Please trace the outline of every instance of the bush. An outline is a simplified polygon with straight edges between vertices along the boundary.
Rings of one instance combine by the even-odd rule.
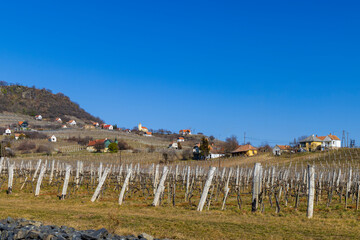
[[[113,142],[114,143],[110,143],[108,147],[109,152],[112,153],[117,153],[119,149],[118,144],[117,144]]]
[[[40,145],[36,150],[37,153],[44,153],[48,155],[51,155],[53,149],[52,148],[52,147],[45,145]]]
[[[46,139],[49,137],[46,134],[38,132],[26,132],[26,134],[25,134],[27,138],[32,139]]]
[[[32,150],[36,148],[36,144],[33,142],[29,141],[25,141],[21,143],[20,144],[17,148],[17,150],[26,151]]]
[[[182,159],[184,160],[188,160],[193,158],[193,154],[192,149],[186,149],[182,151]]]
[[[80,145],[86,146],[89,142],[90,141],[94,140],[92,139],[94,138],[90,137],[87,136],[83,138],[79,137],[71,137],[66,140],[68,141],[72,141],[78,143]]]
[[[156,149],[155,146],[151,145],[147,150],[148,150],[148,153],[152,153],[155,152]]]
[[[131,146],[130,146],[125,142],[126,141],[120,140],[118,142],[118,150],[127,150],[132,149]]]

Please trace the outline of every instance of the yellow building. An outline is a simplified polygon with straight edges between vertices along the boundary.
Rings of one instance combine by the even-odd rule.
[[[145,127],[141,125],[143,124],[139,123],[138,128],[139,131],[142,132],[146,132],[144,133],[148,132],[148,129]]]
[[[250,157],[258,154],[257,148],[256,148],[249,144],[245,144],[247,145],[240,145],[237,149],[232,152],[232,156],[240,156],[242,155]]]
[[[313,135],[310,136],[300,141],[300,146],[301,148],[306,150],[307,151],[312,151],[321,150],[322,142],[322,140]]]

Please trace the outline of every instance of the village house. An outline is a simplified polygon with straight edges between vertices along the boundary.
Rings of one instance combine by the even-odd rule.
[[[257,153],[257,148],[256,148],[249,144],[245,144],[247,145],[242,145],[238,146],[238,148],[231,152],[232,156],[246,156],[250,157],[256,155]]]
[[[103,124],[103,129],[112,130],[113,130],[113,125],[105,124],[104,126]]]
[[[182,137],[178,137],[177,140],[177,142],[184,142],[186,140]]]
[[[152,132],[147,132],[143,134],[145,135],[143,136],[150,137],[152,136]]]
[[[178,143],[176,142],[172,142],[169,146],[168,148],[174,149],[178,149]]]
[[[59,123],[62,123],[62,119],[60,118],[56,118],[55,121]]]
[[[40,115],[36,115],[35,118],[35,120],[41,121],[42,120],[42,116]]]
[[[95,126],[94,125],[86,124],[85,126],[84,124],[84,129],[88,130],[95,129]]]
[[[132,130],[128,129],[123,130],[127,133],[131,133],[131,131]]]
[[[22,133],[16,133],[15,132],[14,137],[15,140],[24,139],[26,138],[26,135]]]
[[[49,141],[55,143],[53,142],[57,142],[57,139],[55,135],[53,135],[49,138],[48,139]]]
[[[341,141],[337,136],[330,134],[326,136],[318,136],[312,135],[300,141],[300,148],[306,151],[312,151],[328,149],[339,148],[341,147]]]
[[[66,125],[62,125],[62,128],[65,129],[68,127]]]
[[[291,147],[287,145],[276,145],[273,149],[273,155],[278,156],[282,155],[281,154],[285,152],[289,152],[291,151]]]
[[[19,121],[18,123],[19,127],[23,129],[28,127],[28,122],[26,121]]]
[[[99,123],[97,122],[92,122],[92,125],[95,127],[99,127]]]
[[[223,157],[225,156],[224,149],[223,149],[219,147],[214,146],[216,145],[212,145],[208,147],[210,147],[209,155],[208,158],[212,158],[211,159]]]
[[[4,134],[3,135],[11,136],[9,135],[11,135],[11,131],[10,128],[6,128]]]
[[[138,128],[139,131],[142,132],[146,132],[144,133],[148,132],[148,128],[147,128],[141,125],[143,124],[139,123]]]
[[[93,141],[89,141],[88,145],[87,146],[86,150],[90,152],[108,152],[108,148],[111,142],[119,143],[118,142],[115,138],[115,141],[113,141],[109,139],[105,138],[106,139],[98,139]]]
[[[14,134],[14,139],[17,140],[19,140],[21,134],[17,133]]]
[[[66,123],[71,126],[76,126],[76,124],[77,124],[75,120],[70,120]]]
[[[180,130],[179,133],[179,134],[184,135],[191,135],[191,130],[187,129],[182,129],[184,130]]]

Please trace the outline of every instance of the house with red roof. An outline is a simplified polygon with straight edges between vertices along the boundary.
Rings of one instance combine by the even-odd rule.
[[[150,137],[152,136],[152,132],[147,132],[143,134],[145,135],[143,136]]]
[[[35,120],[41,121],[42,120],[42,116],[40,115],[36,115],[35,118]]]
[[[71,126],[76,126],[76,124],[77,124],[75,120],[70,120],[66,123]]]
[[[178,137],[177,140],[177,142],[184,142],[185,141],[184,137]]]
[[[103,124],[103,129],[112,130],[113,130],[113,125],[105,124],[104,126]]]
[[[249,144],[245,144],[247,145],[242,145],[238,146],[235,150],[231,152],[232,156],[249,156],[249,157],[253,156],[257,154],[257,148],[256,148]]]
[[[179,131],[179,134],[184,135],[191,135],[191,130],[189,129],[183,129]]]
[[[283,153],[285,152],[289,152],[291,151],[291,147],[287,145],[276,145],[273,149],[273,153],[275,156],[279,156]]]

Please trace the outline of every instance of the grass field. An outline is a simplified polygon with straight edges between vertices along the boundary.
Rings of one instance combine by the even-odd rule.
[[[245,206],[241,211],[231,206],[225,211],[213,209],[199,213],[192,207],[186,207],[182,206],[174,207],[165,206],[156,208],[140,202],[127,202],[124,206],[119,206],[116,201],[103,200],[99,202],[91,203],[87,197],[78,197],[61,201],[51,195],[43,195],[36,197],[29,193],[6,195],[3,191],[0,195],[0,214],[2,218],[9,216],[16,218],[27,218],[42,221],[47,224],[66,225],[80,229],[99,228],[104,227],[117,234],[138,234],[145,232],[159,238],[188,239],[326,239],[356,239],[360,236],[359,214],[352,209],[334,211],[324,210],[316,212],[314,219],[308,220],[304,213],[304,206],[297,211],[290,208],[277,215],[269,210],[264,213],[251,213],[250,206]]]

